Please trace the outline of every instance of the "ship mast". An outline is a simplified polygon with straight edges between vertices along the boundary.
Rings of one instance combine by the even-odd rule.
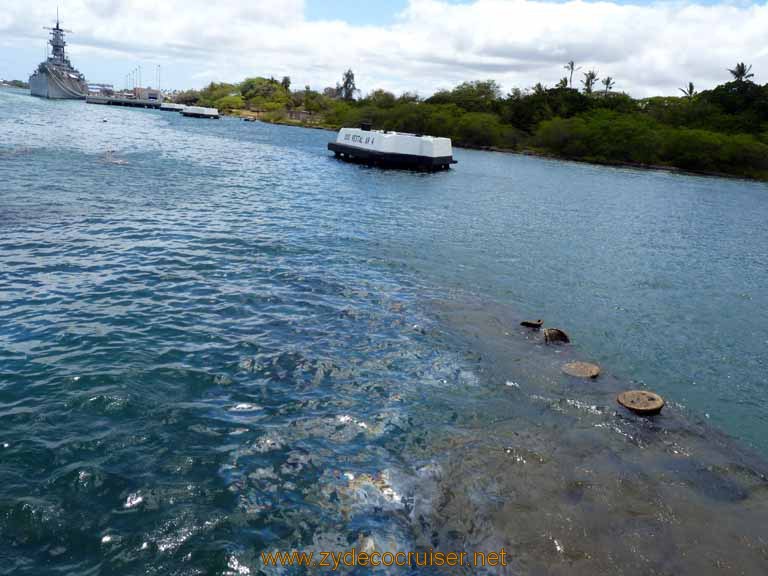
[[[60,65],[69,65],[69,61],[66,57],[65,49],[66,43],[64,39],[64,34],[73,32],[70,30],[62,29],[60,25],[58,9],[57,7],[57,16],[56,25],[54,28],[44,27],[44,29],[49,30],[51,36],[49,43],[52,48],[52,53],[48,60],[51,62]]]

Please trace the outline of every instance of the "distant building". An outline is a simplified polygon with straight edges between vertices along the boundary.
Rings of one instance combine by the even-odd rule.
[[[142,88],[144,87],[138,87],[134,88],[132,92],[135,99],[162,102],[163,98],[161,91],[158,89],[154,89],[150,87]]]
[[[99,95],[106,96],[112,96],[114,93],[114,86],[111,84],[88,83],[88,94],[91,96]]]

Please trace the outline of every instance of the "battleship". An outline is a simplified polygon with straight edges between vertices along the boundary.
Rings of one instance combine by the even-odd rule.
[[[56,27],[52,28],[46,27],[50,32],[50,37],[49,43],[52,48],[51,54],[46,61],[40,63],[36,71],[29,77],[30,93],[35,96],[52,99],[85,99],[88,93],[88,87],[84,76],[72,66],[66,55],[65,48],[66,44],[64,37],[65,32],[71,32],[60,27],[59,20],[57,13]]]

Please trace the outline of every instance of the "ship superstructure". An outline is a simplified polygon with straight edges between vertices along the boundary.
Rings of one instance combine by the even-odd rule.
[[[31,95],[52,99],[84,99],[88,93],[88,86],[83,75],[72,66],[66,54],[66,48],[65,34],[72,31],[61,29],[57,13],[56,25],[52,28],[44,28],[50,31],[49,43],[51,47],[51,53],[47,60],[39,64],[37,70],[30,76],[29,80]]]

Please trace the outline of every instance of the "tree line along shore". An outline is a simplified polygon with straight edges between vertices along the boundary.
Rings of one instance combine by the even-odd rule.
[[[2,86],[23,89],[29,89],[29,83],[19,80],[0,80],[0,86]]]
[[[680,88],[680,95],[636,99],[614,90],[615,80],[609,76],[601,78],[596,70],[583,71],[572,61],[565,64],[565,75],[554,88],[538,84],[527,90],[515,89],[504,95],[495,80],[468,81],[425,98],[407,92],[398,96],[379,88],[362,97],[357,89],[353,72],[347,69],[337,86],[318,92],[307,87],[292,90],[290,78],[249,78],[237,84],[212,83],[203,89],[176,93],[175,102],[217,107],[224,113],[257,117],[265,121],[335,129],[370,120],[374,128],[450,137],[456,146],[518,151],[605,164],[664,167],[699,172],[768,180],[768,85],[755,84],[750,66],[740,63],[726,71],[730,80],[700,93],[691,82]]]

